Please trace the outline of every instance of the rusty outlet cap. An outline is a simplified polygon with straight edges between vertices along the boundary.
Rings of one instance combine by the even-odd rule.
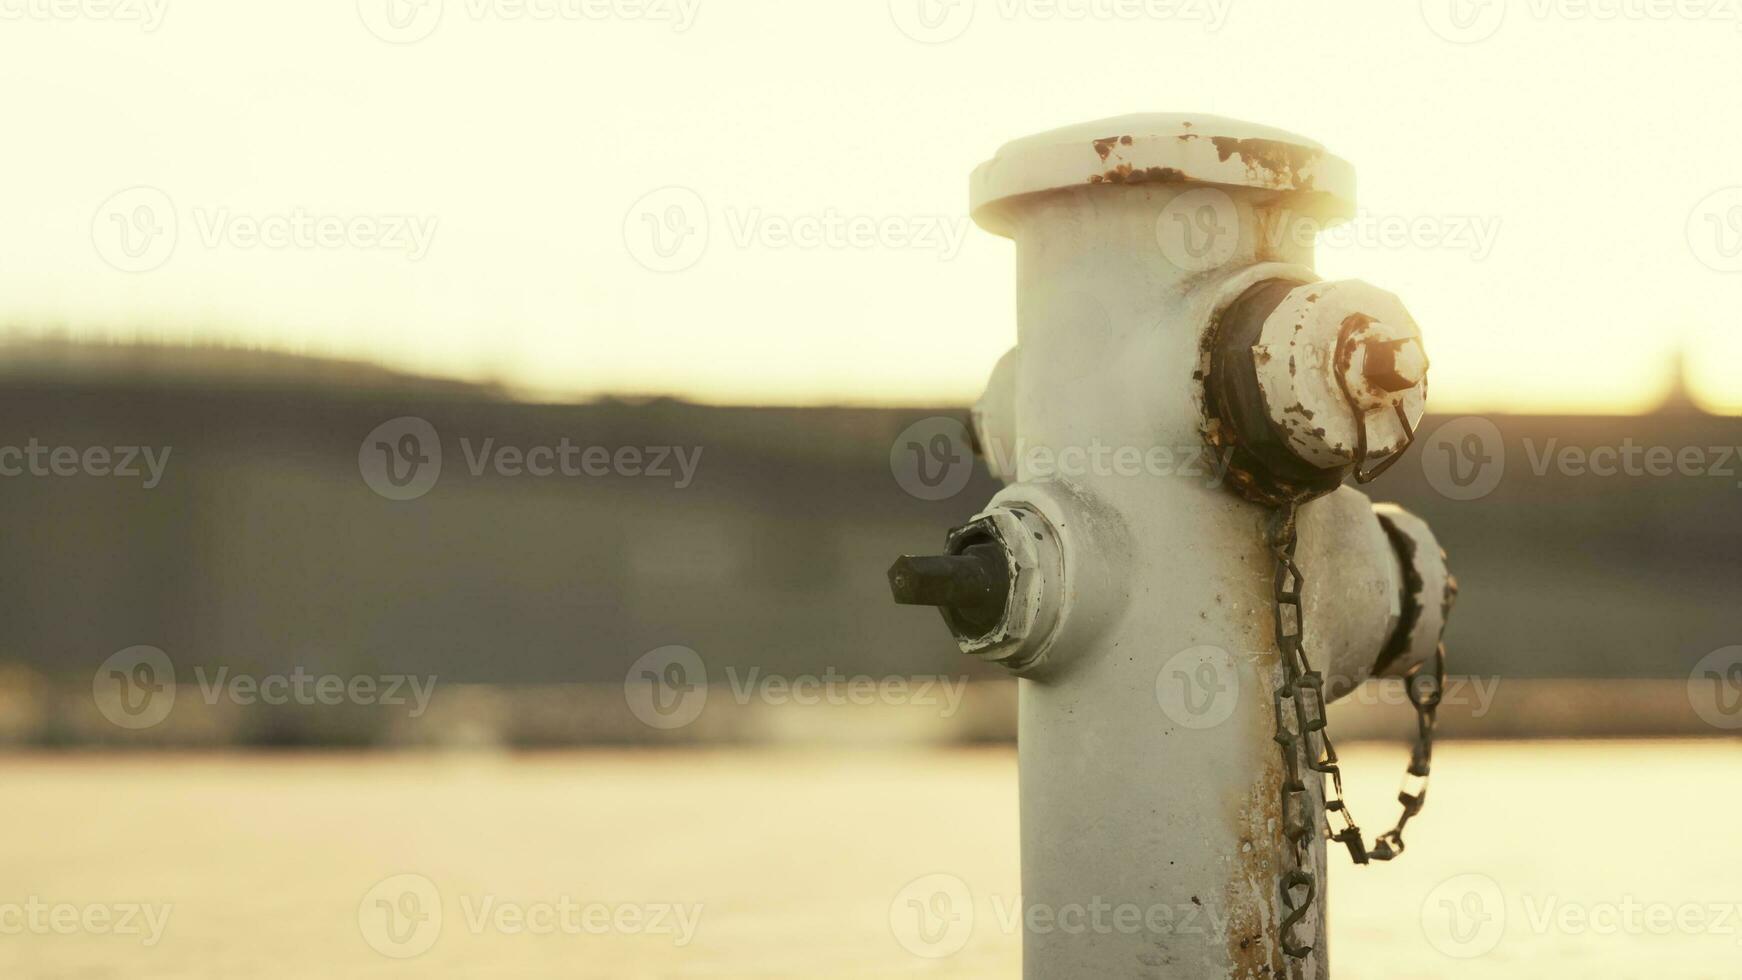
[[[1010,142],[974,171],[970,181],[970,210],[976,222],[986,230],[1008,237],[1012,232],[1012,208],[1023,197],[1057,189],[1159,183],[1214,185],[1291,193],[1299,198],[1290,205],[1328,225],[1353,215],[1355,188],[1353,167],[1317,143],[1283,130],[1207,114],[1144,113],[1111,118],[1060,128]]]
[[[1267,317],[1252,352],[1255,372],[1270,424],[1282,435],[1290,452],[1308,465],[1329,471],[1375,463],[1405,451],[1425,411],[1428,363],[1420,329],[1397,296],[1359,280],[1303,284],[1290,291]]]

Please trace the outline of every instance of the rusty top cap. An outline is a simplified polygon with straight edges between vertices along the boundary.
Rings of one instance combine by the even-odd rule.
[[[1193,183],[1268,190],[1301,196],[1293,205],[1328,223],[1347,218],[1354,212],[1354,168],[1315,142],[1281,130],[1217,116],[1197,114],[1147,113],[1128,115],[1065,127],[1012,141],[974,171],[970,180],[970,208],[975,221],[990,232],[1010,236],[1009,207],[1020,197],[1057,189],[1087,186],[1150,183]]]

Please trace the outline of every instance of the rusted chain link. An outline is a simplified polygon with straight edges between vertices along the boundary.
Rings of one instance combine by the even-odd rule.
[[[1290,501],[1275,511],[1269,524],[1269,546],[1274,559],[1275,638],[1281,658],[1283,680],[1275,692],[1275,740],[1281,747],[1285,771],[1281,792],[1282,830],[1294,863],[1281,878],[1281,944],[1286,955],[1299,961],[1312,952],[1313,946],[1296,938],[1295,930],[1311,908],[1320,889],[1312,868],[1311,841],[1317,822],[1307,790],[1305,771],[1317,772],[1325,792],[1325,824],[1331,840],[1345,845],[1356,864],[1392,860],[1404,851],[1403,830],[1425,804],[1437,714],[1445,686],[1445,647],[1439,643],[1428,673],[1418,663],[1405,677],[1406,690],[1417,714],[1418,730],[1399,800],[1403,809],[1394,827],[1378,837],[1370,850],[1345,801],[1338,756],[1326,728],[1324,676],[1312,668],[1304,648],[1303,578],[1296,560],[1298,502]]]

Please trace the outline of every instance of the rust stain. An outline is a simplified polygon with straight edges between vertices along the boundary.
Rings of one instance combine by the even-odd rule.
[[[1131,146],[1133,142],[1131,135],[1104,138],[1093,140],[1093,146],[1101,161],[1107,161],[1115,145]]]
[[[1175,168],[1151,167],[1144,169],[1137,169],[1128,164],[1122,164],[1101,174],[1090,175],[1088,183],[1138,184],[1145,183],[1174,183],[1188,181],[1189,177],[1183,172]]]
[[[1320,151],[1278,141],[1262,139],[1236,139],[1228,137],[1213,137],[1212,141],[1222,163],[1238,156],[1245,165],[1250,178],[1280,188],[1312,190],[1314,179],[1311,170],[1323,156]]]
[[[1269,753],[1264,767],[1254,780],[1236,818],[1240,844],[1233,876],[1224,899],[1228,914],[1226,941],[1235,980],[1267,980],[1286,976],[1278,935],[1273,934],[1278,926],[1276,889],[1282,872],[1277,859],[1283,852],[1281,801],[1282,769],[1280,758]],[[1273,733],[1265,732],[1266,744]],[[1269,716],[1261,716],[1262,725]]]

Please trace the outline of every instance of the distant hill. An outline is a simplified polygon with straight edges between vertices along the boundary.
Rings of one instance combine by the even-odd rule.
[[[293,389],[326,388],[385,391],[423,391],[459,397],[505,398],[503,388],[401,372],[370,362],[284,352],[277,350],[219,344],[97,343],[60,338],[13,338],[0,343],[0,381],[57,381],[96,384],[150,384]]]

